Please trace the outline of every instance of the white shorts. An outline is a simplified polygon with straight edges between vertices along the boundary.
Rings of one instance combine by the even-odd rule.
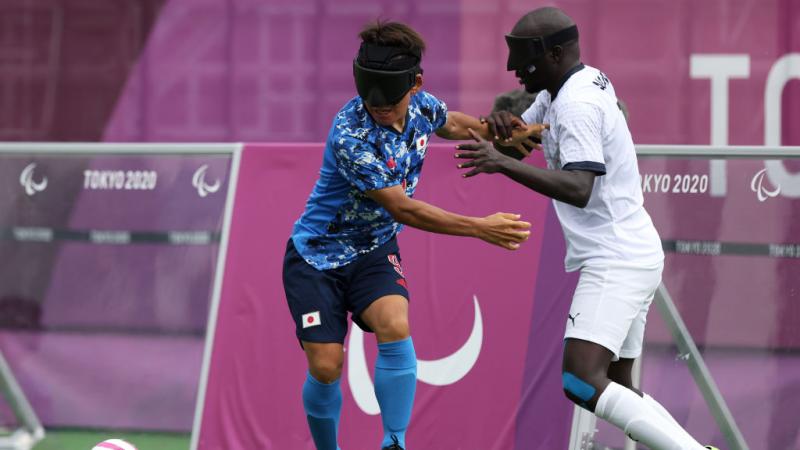
[[[633,359],[641,356],[647,314],[655,292],[661,281],[663,262],[656,266],[640,267],[627,263],[612,263],[581,268],[580,278],[575,291],[566,326],[565,339],[572,338],[584,340],[599,344],[613,352],[615,361],[620,358]]]

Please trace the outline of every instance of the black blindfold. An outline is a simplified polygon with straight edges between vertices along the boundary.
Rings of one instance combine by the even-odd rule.
[[[546,36],[523,37],[523,36],[506,35],[505,37],[509,50],[509,55],[507,63],[507,70],[512,71],[525,69],[529,65],[538,58],[544,55],[547,50],[555,46],[577,39],[579,36],[577,26],[575,25]]]
[[[421,53],[393,47],[382,46],[363,42],[353,63],[353,71],[357,92],[364,102],[371,106],[381,106],[397,104],[414,85],[417,74],[423,72],[419,66],[421,58]]]

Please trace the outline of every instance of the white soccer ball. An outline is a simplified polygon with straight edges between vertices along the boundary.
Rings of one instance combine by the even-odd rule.
[[[135,446],[130,443],[120,439],[109,439],[99,443],[94,446],[92,450],[137,450]]]

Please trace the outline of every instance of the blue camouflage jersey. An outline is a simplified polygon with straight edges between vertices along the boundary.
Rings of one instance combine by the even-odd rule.
[[[377,124],[368,113],[360,97],[353,98],[337,113],[327,139],[319,178],[307,202],[304,212],[293,228],[292,239],[299,254],[311,265],[319,270],[333,269],[350,263],[358,257],[375,249],[393,238],[402,227],[381,205],[366,196],[364,192],[403,184],[407,196],[412,197],[417,186],[429,139],[434,131],[446,124],[447,110],[445,103],[421,90],[411,98],[403,132]]]

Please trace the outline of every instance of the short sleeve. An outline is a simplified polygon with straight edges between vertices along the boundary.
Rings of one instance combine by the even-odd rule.
[[[418,94],[419,98],[419,106],[421,113],[432,123],[433,130],[437,130],[445,125],[447,121],[447,116],[448,110],[446,104],[431,94],[423,91]]]
[[[603,114],[601,109],[596,105],[580,102],[573,102],[566,105],[558,111],[557,132],[561,164],[561,168],[565,170],[586,170],[602,175],[606,173],[605,161],[603,156],[602,133]]]
[[[338,172],[351,184],[362,192],[381,189],[400,184],[402,181],[398,171],[394,171],[378,153],[372,144],[350,137],[341,137],[332,146]]]
[[[526,110],[525,110],[521,116],[521,119],[527,124],[542,123],[544,118],[545,110],[545,105],[543,99],[544,95],[537,95],[537,96],[533,104]]]

